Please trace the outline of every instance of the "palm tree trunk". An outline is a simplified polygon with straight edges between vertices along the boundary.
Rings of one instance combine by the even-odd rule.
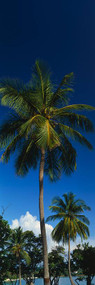
[[[21,285],[21,268],[20,257],[19,258],[19,285]]]
[[[69,234],[68,243],[68,266],[69,276],[71,284],[72,285],[76,285],[73,280],[71,274],[70,261],[70,236]]]
[[[45,225],[44,218],[44,213],[43,196],[43,181],[44,171],[45,155],[45,150],[43,149],[41,149],[41,157],[39,173],[39,188],[40,192],[39,199],[39,204],[40,218],[40,222],[41,232],[43,247],[43,254],[44,270],[44,285],[50,285],[49,273],[48,260],[47,244],[46,235]]]
[[[88,276],[87,279],[87,285],[91,285],[91,276]]]

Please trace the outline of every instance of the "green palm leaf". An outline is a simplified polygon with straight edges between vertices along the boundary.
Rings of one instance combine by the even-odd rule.
[[[67,106],[66,106],[62,108],[56,109],[55,109],[53,113],[55,113],[53,114],[57,116],[58,115],[62,116],[61,115],[63,114],[64,116],[64,113],[69,112],[71,112],[75,110],[78,111],[85,111],[83,110],[91,111],[95,110],[95,108],[89,105],[83,104],[75,104]]]
[[[60,105],[60,102],[64,104],[67,104],[69,99],[68,98],[68,93],[73,91],[73,89],[69,87],[72,85],[73,75],[73,73],[71,73],[69,74],[64,76],[64,77],[58,87],[56,91],[52,94],[50,102],[50,106],[51,104],[55,106],[57,106],[55,105],[59,103]]]
[[[36,168],[40,157],[39,149],[38,149],[33,141],[31,143],[31,139],[27,141],[22,142],[24,143],[20,145],[18,155],[15,161],[15,166],[17,175],[24,176],[26,175],[31,167],[34,169]]]
[[[21,255],[24,260],[25,258],[26,263],[29,265],[31,261],[31,259],[26,251],[22,249],[21,251]]]
[[[57,147],[58,146],[60,146],[60,139],[57,133],[51,125],[48,119],[47,121],[45,118],[45,123],[42,124],[39,128],[37,132],[37,137],[36,135],[37,140],[36,143],[38,146],[38,147],[42,148],[40,147],[44,147],[45,150],[48,147],[50,150]]]
[[[48,175],[51,181],[55,181],[60,178],[62,171],[62,164],[60,160],[61,152],[57,147],[55,150],[55,148],[51,150],[49,149],[47,150],[45,158],[45,174]]]
[[[73,113],[71,112],[72,113],[67,112],[66,114],[65,112],[61,114],[58,116],[57,114],[57,118],[59,121],[60,123],[60,115],[61,117],[62,122],[63,120],[63,124],[64,124],[68,125],[67,124],[71,127],[73,127],[78,129],[82,129],[83,131],[85,130],[87,132],[91,131],[92,133],[94,130],[94,128],[92,123],[91,120],[89,120],[86,116],[78,114]]]
[[[77,131],[72,128],[67,126],[68,125],[64,125],[59,123],[59,125],[58,123],[59,127],[62,132],[63,138],[65,133],[65,136],[70,137],[72,138],[70,139],[76,140],[80,143],[86,145],[89,149],[93,149],[92,145],[91,145],[87,139],[81,134]],[[60,135],[61,137],[61,132]]]
[[[13,115],[11,116],[7,119],[8,120],[4,122],[0,128],[0,147],[3,149],[9,145],[7,144],[11,144],[10,143],[17,134],[18,130],[23,123],[24,121],[23,119],[16,115],[11,114]]]
[[[16,135],[8,145],[6,148],[5,153],[4,151],[1,157],[1,160],[5,162],[9,162],[8,161],[10,157],[10,153],[11,155],[15,150],[17,146],[17,144],[20,142],[18,141],[22,139],[21,138],[18,134],[17,137]]]
[[[70,234],[70,239],[75,240],[77,235],[77,234],[82,238],[86,239],[89,235],[89,228],[88,230],[89,221],[87,217],[84,215],[80,213],[82,213],[86,210],[90,210],[90,207],[87,206],[84,201],[79,199],[75,200],[75,195],[71,192],[67,194],[63,194],[63,199],[62,199],[59,197],[55,197],[52,202],[52,205],[49,207],[52,213],[54,213],[54,214],[48,217],[47,220],[47,221],[51,221],[51,220],[55,221],[57,219],[61,221],[57,224],[52,232],[52,238],[58,242],[62,240],[64,241],[62,242],[68,242],[68,238]]]

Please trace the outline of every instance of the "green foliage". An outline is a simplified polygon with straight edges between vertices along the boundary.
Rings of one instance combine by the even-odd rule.
[[[40,236],[36,237],[32,231],[25,231],[24,233],[20,227],[16,229],[12,230],[10,228],[7,222],[0,216],[0,284],[3,285],[3,281],[8,278],[11,280],[15,278],[16,280],[18,277],[19,265],[19,261],[20,263],[22,271],[22,278],[26,280],[27,284],[31,281],[32,281],[34,277],[38,275],[40,266],[42,263],[43,258],[42,257],[42,239]]]
[[[4,220],[2,216],[0,216],[0,284],[3,285],[3,282],[7,276],[7,272],[9,268],[9,262],[7,256],[7,251],[8,241],[10,233],[10,229],[7,221]]]
[[[80,269],[82,274],[84,275],[83,280],[84,278],[87,282],[87,284],[91,284],[91,283],[92,280],[95,275],[95,247],[90,246],[89,243],[85,243],[81,245],[77,245],[77,247],[73,252],[72,257],[73,263],[74,261],[74,265],[77,271],[78,270]],[[89,281],[90,283],[88,283]]]
[[[25,85],[18,80],[7,79],[0,82],[0,92],[1,104],[10,108],[12,112],[6,122],[3,123],[0,129],[0,146],[3,151],[2,160],[7,163],[10,159],[10,155],[16,151],[17,157],[15,162],[16,172],[19,175],[25,175],[31,167],[36,168],[40,158],[40,152],[43,147],[45,150],[45,173],[53,180],[59,179],[63,171],[67,174],[72,173],[76,167],[76,152],[68,138],[73,139],[86,146],[90,149],[92,149],[91,145],[85,137],[80,132],[80,130],[88,132],[93,130],[92,122],[85,116],[77,113],[76,112],[88,110],[94,110],[95,108],[82,104],[67,105],[70,99],[70,95],[73,90],[73,73],[64,76],[64,77],[59,85],[55,87],[52,83],[50,77],[50,73],[46,66],[41,62],[37,60],[33,69],[32,77],[29,83]]]
[[[27,262],[25,263],[30,263],[30,259],[28,254],[25,250],[25,244],[26,242],[25,235],[22,231],[21,227],[18,227],[18,228],[11,231],[9,246],[9,250],[15,255],[18,261],[22,259],[23,259]]]
[[[27,231],[24,233],[25,241],[25,249],[28,254],[30,258],[30,264],[27,264],[23,263],[22,266],[22,276],[24,280],[25,280],[27,284],[29,284],[34,280],[35,276],[37,276],[39,272],[39,269],[43,259],[42,254],[42,238],[40,236],[38,237],[35,236],[33,232],[29,231]]]
[[[47,218],[47,221],[59,219],[60,220],[58,224],[55,227],[52,232],[52,238],[58,242],[60,242],[62,239],[63,242],[67,242],[70,235],[70,239],[75,240],[77,235],[78,234],[81,238],[86,239],[89,235],[89,228],[88,230],[89,220],[84,216],[86,215],[82,214],[86,210],[90,210],[90,207],[87,206],[83,200],[75,200],[75,196],[74,194],[70,192],[71,193],[65,194],[63,196],[64,200],[59,197],[55,197],[52,202],[52,205],[48,208],[50,208],[51,212],[55,213]]]
[[[48,257],[49,263],[49,267],[50,277],[52,282],[50,283],[52,283],[55,278],[59,276],[59,277],[63,275],[64,273],[64,269],[65,265],[64,260],[64,251],[62,247],[56,247],[56,249],[54,249],[49,253]],[[53,280],[52,278],[53,276]]]

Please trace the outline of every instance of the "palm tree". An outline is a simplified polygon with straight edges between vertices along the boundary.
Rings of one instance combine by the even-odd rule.
[[[50,284],[49,278],[48,261],[47,247],[45,226],[44,217],[43,192],[43,182],[44,172],[49,176],[52,181],[60,178],[62,171],[69,175],[76,167],[76,152],[68,138],[74,139],[85,145],[90,149],[92,149],[92,145],[88,141],[79,131],[79,128],[88,132],[94,130],[91,121],[86,116],[77,114],[76,111],[93,110],[94,108],[90,106],[82,104],[67,105],[70,97],[66,94],[73,91],[72,86],[72,82],[73,72],[65,76],[57,88],[51,83],[49,71],[47,69],[43,64],[38,61],[36,61],[31,81],[26,85],[16,80],[11,80],[9,79],[1,81],[0,85],[1,105],[9,107],[12,111],[9,117],[2,125],[0,129],[0,145],[3,150],[3,154],[1,160],[5,162],[9,162],[10,155],[16,151],[17,157],[15,162],[16,172],[19,175],[26,175],[30,168],[35,169],[40,161],[39,174],[39,202],[40,220],[41,232],[43,243],[44,276],[44,281],[46,285]]]
[[[25,244],[26,246],[25,239],[25,233],[23,233],[21,227],[18,228],[13,230],[12,230],[10,238],[9,246],[9,250],[14,254],[15,254],[16,257],[18,261],[19,269],[19,284],[21,285],[21,259],[27,260],[26,261],[28,265],[30,262],[30,258],[28,254],[25,250]]]
[[[88,230],[89,221],[85,215],[83,214],[85,210],[90,210],[90,207],[87,206],[83,200],[78,200],[80,199],[75,200],[75,196],[74,194],[70,192],[70,193],[62,195],[63,199],[62,199],[59,197],[54,198],[52,202],[52,205],[49,207],[51,211],[55,213],[55,214],[48,217],[47,220],[47,221],[59,219],[60,220],[58,224],[55,227],[52,232],[52,236],[54,240],[58,242],[63,241],[63,243],[68,243],[68,269],[70,281],[72,285],[76,285],[75,284],[72,279],[70,265],[70,240],[76,241],[75,240],[78,234],[81,238],[86,239],[89,235],[89,228]]]

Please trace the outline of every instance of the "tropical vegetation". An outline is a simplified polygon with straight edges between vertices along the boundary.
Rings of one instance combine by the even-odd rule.
[[[0,284],[3,285],[3,282],[4,280],[7,276],[7,269],[9,266],[9,264],[7,256],[7,245],[10,234],[10,228],[7,221],[5,221],[2,217],[1,215],[0,218]]]
[[[27,253],[30,259],[30,263],[29,264],[25,263],[22,263],[22,276],[24,280],[25,280],[27,285],[35,282],[35,277],[39,276],[40,267],[43,267],[43,262],[42,245],[42,240],[41,236],[36,237],[32,231],[27,231],[24,233],[25,241],[25,250]],[[43,278],[43,275],[42,276]]]
[[[8,248],[10,252],[12,252],[15,256],[17,260],[19,271],[19,285],[21,285],[21,259],[24,259],[28,265],[30,262],[30,258],[28,254],[25,250],[26,238],[25,233],[23,233],[21,227],[17,227],[19,228],[13,230],[11,233],[10,237],[9,246]]]
[[[13,242],[12,236],[14,236],[14,231],[16,236],[20,234],[19,242],[20,246],[20,264],[22,273],[22,277],[25,281],[27,285],[31,285],[31,283],[35,283],[35,277],[43,278],[44,274],[43,268],[42,245],[42,240],[41,236],[36,237],[32,231],[27,231],[23,232],[20,228],[14,230],[10,229],[8,222],[4,220],[2,216],[0,216],[0,229],[1,227],[0,236],[0,285],[6,284],[5,279],[9,279],[11,285],[18,284],[19,272],[19,261],[15,254],[13,249],[15,243],[15,250],[17,247],[17,236]],[[91,282],[95,274],[95,248],[91,246],[87,243],[83,244],[79,244],[73,251],[71,255],[71,267],[73,275],[76,276],[75,282],[76,281],[78,285],[81,280],[86,280],[87,285],[91,285]],[[49,269],[50,279],[51,285],[59,281],[59,276],[68,276],[68,264],[66,256],[65,248],[61,246],[57,246],[54,248],[52,248],[48,255],[49,265]],[[26,252],[30,259],[30,263],[26,262],[25,258]],[[21,251],[23,253],[21,256]],[[17,254],[17,249],[16,252]]]
[[[52,251],[48,254],[49,266],[49,270],[51,285],[56,283],[57,280],[57,284],[59,284],[59,280],[60,276],[62,276],[64,274],[65,268],[64,255],[64,251],[63,247],[59,246],[56,246],[56,248],[51,250]]]
[[[0,216],[0,284],[3,285],[5,280],[5,279],[9,279],[12,285],[13,283],[13,279],[16,285],[16,283],[19,278],[19,284],[21,284],[21,277],[25,280],[27,285],[29,284],[30,285],[33,280],[34,282],[36,276],[38,275],[39,271],[40,264],[42,263],[42,240],[40,236],[36,237],[32,231],[27,231],[23,232],[21,228],[19,227],[15,229],[11,229],[7,221],[4,220],[2,216]]]
[[[73,80],[73,73],[64,76],[61,82],[57,86],[51,82],[50,73],[46,66],[37,60],[34,67],[32,77],[29,83],[25,84],[17,80],[8,79],[0,81],[0,91],[1,105],[11,108],[9,116],[0,128],[0,146],[3,151],[1,159],[2,161],[7,163],[9,160],[11,155],[16,151],[17,157],[15,161],[16,173],[23,176],[28,172],[30,168],[36,168],[39,164],[39,201],[40,219],[41,231],[43,246],[44,274],[44,283],[48,285],[49,283],[49,275],[48,260],[46,236],[44,217],[43,192],[43,182],[44,172],[49,176],[52,181],[60,178],[62,172],[69,174],[73,172],[76,168],[76,151],[71,143],[71,139],[75,140],[91,149],[92,149],[92,145],[90,143],[80,132],[80,130],[88,132],[93,130],[92,122],[84,115],[79,113],[79,111],[89,110],[93,110],[94,108],[88,105],[82,104],[75,104],[69,105],[70,95],[73,90],[72,82]]]
[[[55,197],[52,202],[52,205],[49,207],[51,211],[53,214],[47,218],[47,221],[53,220],[54,222],[57,218],[59,221],[59,222],[55,227],[52,232],[52,237],[55,241],[59,242],[61,241],[64,243],[62,244],[67,243],[68,245],[68,269],[71,285],[75,285],[71,275],[70,256],[70,242],[72,239],[74,242],[78,234],[81,238],[82,239],[87,239],[89,235],[89,227],[88,229],[89,222],[88,218],[84,215],[84,211],[86,210],[90,210],[90,207],[87,206],[84,201],[79,199],[75,199],[75,195],[71,192],[67,194],[63,194],[63,199],[59,197]]]
[[[72,254],[72,258],[75,269],[78,273],[80,272],[82,276],[81,279],[82,280],[86,280],[86,284],[89,285],[91,285],[93,278],[95,275],[95,247],[94,247],[90,245],[88,244],[90,243],[86,243],[82,244],[78,244],[76,248],[76,250],[75,248]],[[77,277],[77,280],[79,280],[79,277]]]

